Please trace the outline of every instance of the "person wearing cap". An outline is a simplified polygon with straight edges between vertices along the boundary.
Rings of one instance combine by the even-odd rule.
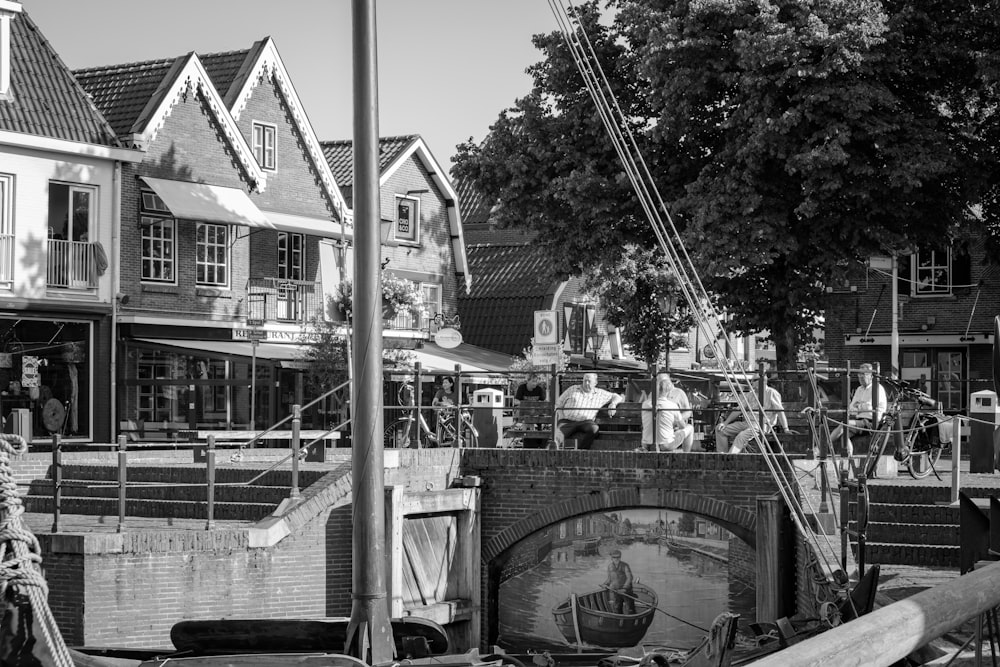
[[[870,432],[876,428],[888,402],[886,391],[880,384],[873,384],[873,366],[868,363],[862,363],[857,370],[859,384],[848,406],[848,415],[846,426],[848,436],[845,454],[848,459],[853,455],[853,445],[850,438],[857,433]],[[830,434],[831,443],[835,446],[841,440],[846,424],[839,424]]]
[[[615,549],[610,552],[611,561],[607,568],[607,577],[602,586],[606,591],[608,604],[613,613],[620,614],[635,614],[633,595],[633,576],[629,565],[621,559],[621,550]]]

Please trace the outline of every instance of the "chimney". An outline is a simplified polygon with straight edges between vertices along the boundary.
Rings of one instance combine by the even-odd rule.
[[[10,93],[11,69],[11,22],[22,10],[21,3],[9,0],[0,0],[0,100],[8,98]]]

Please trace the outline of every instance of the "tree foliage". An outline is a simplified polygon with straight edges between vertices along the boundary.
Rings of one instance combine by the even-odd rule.
[[[580,18],[700,277],[713,298],[730,314],[729,328],[744,334],[770,331],[781,367],[794,363],[798,348],[810,342],[825,303],[825,288],[868,256],[929,243],[973,238],[997,219],[997,30],[1000,13],[997,0],[925,1],[830,0],[808,4],[795,0],[611,0],[617,11],[613,25],[602,24],[596,1],[580,6]],[[534,37],[545,59],[530,70],[535,82],[530,93],[501,114],[484,143],[461,145],[454,172],[471,179],[483,195],[499,200],[495,219],[500,226],[525,226],[538,232],[540,242],[552,247],[555,269],[567,274],[622,272],[629,264],[627,244],[655,247],[651,232],[560,34]],[[662,324],[654,315],[623,303],[611,310],[634,319],[623,328],[649,330],[636,336],[640,352]]]

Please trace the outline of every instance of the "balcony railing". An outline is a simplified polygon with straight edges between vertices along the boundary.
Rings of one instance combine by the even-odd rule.
[[[323,302],[323,292],[321,283],[273,278],[253,278],[248,281],[248,319],[260,321],[306,323],[314,316],[322,312]]]
[[[10,283],[13,279],[13,259],[14,237],[12,234],[0,234],[0,283]]]
[[[47,282],[48,287],[67,289],[95,289],[98,285],[98,274],[96,268],[96,254],[95,243],[48,239],[48,259]]]

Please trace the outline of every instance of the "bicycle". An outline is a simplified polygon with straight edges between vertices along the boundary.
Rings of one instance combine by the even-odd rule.
[[[869,478],[875,476],[878,460],[883,455],[891,436],[896,442],[895,459],[906,466],[909,474],[915,479],[923,478],[933,472],[937,478],[941,479],[935,467],[941,456],[943,448],[936,429],[938,422],[945,419],[938,403],[926,393],[912,387],[904,380],[882,378],[883,383],[896,390],[869,442],[869,450],[862,469]],[[902,432],[894,429],[906,401],[916,402],[918,406]]]
[[[462,427],[462,436],[460,442],[453,414],[451,409],[437,411],[437,429],[431,428],[423,414],[423,410],[408,410],[406,415],[393,421],[385,427],[383,445],[387,448],[408,448],[413,446],[411,430],[415,421],[419,424],[416,448],[455,446],[459,441],[461,447],[476,447],[478,443],[478,431],[473,424],[469,409],[463,408],[459,411]],[[415,394],[410,380],[403,380],[397,392],[397,401],[399,405],[409,409],[415,406]]]

